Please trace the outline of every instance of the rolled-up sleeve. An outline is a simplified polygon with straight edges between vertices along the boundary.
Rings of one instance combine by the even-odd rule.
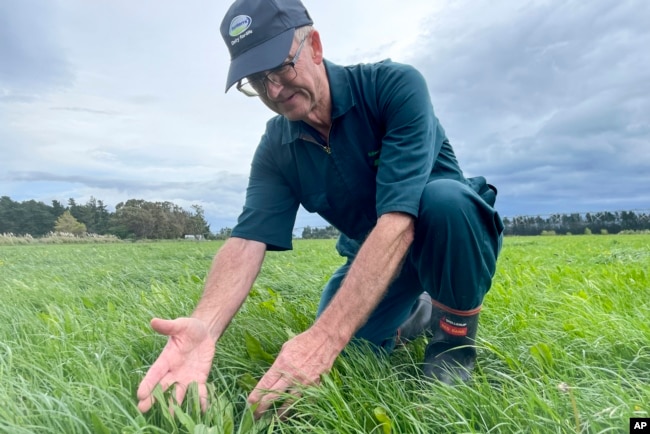
[[[266,244],[268,250],[287,250],[292,249],[292,234],[298,208],[299,202],[294,193],[274,162],[270,147],[272,146],[269,137],[266,133],[262,138],[253,158],[244,207],[232,232],[232,236],[258,241]]]

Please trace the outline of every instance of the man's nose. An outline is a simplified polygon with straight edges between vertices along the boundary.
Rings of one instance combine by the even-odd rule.
[[[280,93],[283,88],[283,84],[277,84],[269,80],[267,80],[265,84],[266,91],[267,95],[270,99],[274,99],[278,97]]]

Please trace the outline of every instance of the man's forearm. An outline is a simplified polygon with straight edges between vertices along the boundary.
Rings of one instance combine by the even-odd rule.
[[[391,213],[381,217],[375,227],[361,247],[348,273],[336,295],[314,325],[315,328],[325,331],[334,338],[341,350],[349,341],[357,330],[362,326],[383,297],[387,288],[400,269],[403,260],[413,240],[414,232],[414,218],[410,215],[398,213]]]
[[[210,333],[215,342],[219,339],[245,300],[261,268],[266,248],[265,244],[256,241],[246,240],[239,238],[229,238],[215,257],[206,281],[204,292],[191,317],[199,319],[208,325]]]

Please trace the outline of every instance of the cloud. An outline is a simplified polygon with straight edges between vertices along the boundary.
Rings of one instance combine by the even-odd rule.
[[[647,196],[642,185],[650,185],[650,180],[644,168],[650,164],[650,154],[644,151],[650,130],[650,56],[645,52],[650,43],[650,3],[639,1],[607,2],[566,2],[541,1],[524,3],[458,2],[430,18],[428,34],[416,59],[428,80],[436,109],[467,173],[487,175],[500,185],[500,201],[508,213],[532,213],[554,211],[575,211],[605,203],[627,206],[641,203]]]
[[[74,79],[74,74],[63,50],[57,40],[57,29],[53,19],[54,7],[52,3],[45,0],[26,0],[13,3],[8,7],[3,6],[0,10],[0,76],[0,101],[6,102],[31,100],[32,95],[47,92],[58,88],[70,86]]]
[[[590,1],[531,0],[526,2],[386,0],[348,2],[305,0],[323,40],[326,58],[341,63],[368,62],[386,58],[415,64],[427,78],[434,106],[467,176],[484,175],[500,189],[498,205],[503,215],[637,208],[648,205],[650,120],[650,57],[646,52],[650,42],[650,3],[642,0]],[[180,4],[154,0],[101,2],[26,0],[11,2],[0,10],[0,177],[2,192],[17,200],[65,200],[72,196],[81,203],[93,196],[111,205],[132,198],[174,202],[184,207],[199,202],[216,227],[233,226],[243,204],[250,161],[270,113],[259,101],[244,98],[236,92],[222,94],[229,55],[217,29],[227,4],[192,0]],[[324,224],[301,212],[296,226]]]
[[[133,104],[140,105],[147,105],[154,104],[160,101],[161,100],[157,97],[153,95],[134,95],[127,98],[127,101]]]
[[[629,19],[634,16],[649,16],[647,2],[623,2],[614,4],[602,2],[532,2],[520,7],[502,6],[499,19],[490,19],[493,2],[461,2],[457,7],[445,10],[443,15],[434,17],[428,26],[430,30],[417,61],[429,72],[428,77],[432,92],[443,103],[452,105],[456,111],[483,118],[493,119],[501,117],[503,113],[515,113],[521,116],[536,116],[568,104],[572,104],[613,88],[625,96],[643,89],[649,90],[647,79],[650,60],[644,52],[650,41],[650,33],[644,19]],[[474,11],[461,19],[456,15]]]
[[[165,181],[160,176],[152,179],[130,179],[77,174],[73,175],[63,175],[55,173],[36,171],[25,171],[13,172],[9,171],[0,178],[9,182],[45,182],[75,184],[79,184],[87,188],[100,190],[107,189],[126,192],[131,191],[139,191],[145,193],[156,193],[173,192],[174,195],[186,198],[192,198],[196,196],[196,192],[200,191],[203,194],[218,196],[222,195],[241,194],[245,191],[247,183],[247,177],[240,174],[234,174],[226,172],[215,173],[209,181]]]
[[[85,113],[99,115],[106,115],[111,116],[119,114],[114,111],[93,109],[80,107],[51,107],[50,110],[68,111],[78,113]]]

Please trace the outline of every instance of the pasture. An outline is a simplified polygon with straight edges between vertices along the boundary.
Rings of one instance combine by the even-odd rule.
[[[189,315],[201,293],[203,281],[219,242],[183,242],[0,246],[0,433],[235,433],[239,432],[322,433],[515,433],[586,433],[627,432],[630,417],[650,417],[650,235],[588,235],[554,237],[506,238],[492,290],[486,298],[479,328],[477,371],[470,384],[447,388],[420,380],[419,367],[427,340],[423,337],[381,359],[360,348],[339,359],[320,387],[304,390],[288,421],[282,422],[271,417],[254,423],[245,404],[246,396],[289,336],[299,333],[311,324],[321,288],[342,260],[334,250],[334,240],[296,240],[292,252],[270,253],[249,299],[219,343],[210,381],[211,407],[202,415],[193,399],[176,408],[174,419],[163,404],[142,416],[136,409],[135,391],[142,377],[167,340],[153,333],[148,324],[151,317],[170,318]]]

